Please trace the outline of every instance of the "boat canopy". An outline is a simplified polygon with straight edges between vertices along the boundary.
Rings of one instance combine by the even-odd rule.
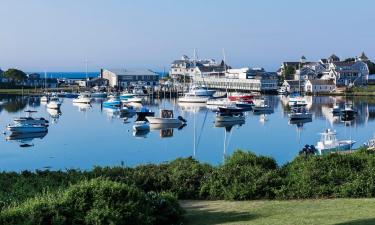
[[[164,118],[173,118],[173,111],[171,110],[164,110],[166,109],[160,111],[160,113],[161,117]]]

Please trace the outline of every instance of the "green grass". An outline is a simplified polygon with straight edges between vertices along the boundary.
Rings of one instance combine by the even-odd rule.
[[[255,225],[259,224],[266,225],[271,224],[275,225],[302,224],[317,224],[321,225],[325,224],[350,225],[369,225],[375,224],[375,199],[327,199],[323,200],[301,200],[279,201],[181,201],[180,203],[186,211],[186,219],[185,223],[188,225],[211,225],[218,224]]]

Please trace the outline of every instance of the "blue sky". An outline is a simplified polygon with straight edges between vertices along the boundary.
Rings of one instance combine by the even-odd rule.
[[[375,12],[375,1],[369,0],[327,0],[261,0],[257,1],[243,0],[192,0],[188,1],[166,0],[38,0],[1,0],[0,11],[0,67],[4,69],[14,67],[29,71],[83,71],[85,67],[85,58],[89,61],[89,70],[94,71],[102,67],[113,68],[149,68],[157,70],[168,69],[170,62],[184,54],[192,55],[195,47],[200,58],[210,58],[221,59],[223,47],[229,64],[236,67],[249,66],[262,66],[269,70],[276,70],[282,61],[298,60],[303,53],[309,60],[316,60],[334,53],[343,58],[356,55],[364,50],[371,59],[375,59]]]

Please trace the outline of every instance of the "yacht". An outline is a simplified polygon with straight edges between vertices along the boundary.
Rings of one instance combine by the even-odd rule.
[[[154,117],[148,116],[146,116],[146,118],[149,122],[151,124],[174,124],[181,125],[185,123],[187,121],[180,116],[176,118],[174,118],[172,110],[168,110],[162,109],[164,110],[160,110],[160,116],[158,117],[152,116]]]
[[[13,133],[35,133],[46,132],[48,131],[47,126],[43,125],[36,125],[26,124],[15,123],[15,124],[6,126],[8,127],[5,128]]]
[[[266,104],[265,100],[264,99],[260,99],[262,100],[256,102],[254,106],[252,108],[254,113],[272,113],[273,111],[272,107],[270,105]]]
[[[196,95],[192,95],[188,93],[186,94],[182,97],[178,98],[179,103],[180,102],[197,103],[207,103],[207,101],[211,98],[208,96],[202,96]]]
[[[288,115],[290,120],[299,120],[312,119],[312,113],[308,112],[304,107],[295,107],[297,108],[292,108],[291,114],[290,112]]]
[[[103,102],[103,106],[106,107],[120,107],[121,105],[121,101],[115,96],[111,95],[108,100]]]
[[[61,104],[62,104],[60,100],[57,96],[52,96],[50,99],[50,100],[47,105],[47,108],[52,109],[60,109]]]
[[[320,132],[321,138],[319,142],[318,142],[316,146],[315,146],[319,153],[320,154],[324,154],[328,153],[341,151],[350,150],[352,147],[356,142],[352,140],[337,140],[336,134],[338,134],[336,132],[328,128],[325,132],[321,133]]]
[[[88,104],[92,103],[91,102],[91,98],[89,93],[81,93],[77,98],[73,99],[73,103]]]
[[[19,124],[39,125],[46,125],[50,122],[42,117],[40,118],[36,118],[32,117],[32,113],[36,113],[38,111],[34,111],[28,110],[24,112],[28,113],[26,117],[18,117],[14,118],[13,122]]]
[[[190,91],[186,94],[197,96],[201,96],[212,97],[216,92],[215,90],[211,90],[207,88],[207,87],[203,85],[201,86],[194,85],[188,90]]]

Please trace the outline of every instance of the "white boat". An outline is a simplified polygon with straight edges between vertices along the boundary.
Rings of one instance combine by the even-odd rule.
[[[186,94],[182,97],[178,98],[178,101],[184,103],[184,102],[187,103],[207,103],[207,101],[208,101],[210,97],[205,96],[201,96]]]
[[[181,125],[186,122],[182,117],[174,118],[172,110],[160,110],[160,117],[152,117],[146,116],[146,118],[149,122],[151,124],[174,124]]]
[[[107,101],[103,102],[103,106],[106,107],[120,107],[121,105],[121,101],[115,96],[111,95]]]
[[[47,108],[52,109],[60,109],[61,104],[62,104],[60,100],[57,96],[54,96],[50,98],[50,100],[47,105]]]
[[[40,118],[36,118],[32,117],[32,113],[36,113],[36,111],[26,110],[28,111],[24,111],[28,114],[27,115],[26,117],[18,117],[14,118],[13,122],[16,123],[21,124],[38,125],[46,125],[50,122],[42,117]]]
[[[137,96],[135,94],[126,92],[122,92],[119,97],[120,97],[121,100],[126,100],[130,98],[134,98],[132,97]]]
[[[327,129],[324,133],[320,133],[321,137],[320,141],[318,142],[316,146],[315,146],[318,151],[319,154],[323,154],[341,151],[350,150],[352,147],[356,142],[352,140],[337,140],[336,135],[337,134],[334,130]]]
[[[215,99],[210,99],[207,101],[207,105],[219,106],[223,106],[231,104],[231,101],[229,99],[225,98],[219,98]]]
[[[77,98],[73,99],[73,103],[88,104],[92,103],[91,102],[91,98],[89,93],[81,93]]]
[[[233,114],[229,113],[218,113],[215,118],[215,122],[217,123],[228,122],[244,122],[245,120],[245,115],[244,117],[243,113],[237,113]]]
[[[295,96],[297,97],[290,97],[289,100],[289,106],[294,107],[292,106],[296,107],[301,106],[306,106],[307,104],[307,102],[305,98],[300,96]]]
[[[128,100],[126,100],[122,102],[135,103],[142,103],[144,99],[142,98],[144,97],[138,96],[133,96],[133,97],[126,99]]]
[[[256,101],[254,106],[252,108],[253,112],[256,113],[272,113],[273,111],[272,107],[270,105],[266,104],[265,100],[261,99],[263,100],[257,101]]]
[[[143,131],[148,130],[150,129],[150,125],[146,122],[148,121],[136,121],[133,126],[133,130],[138,131]]]
[[[13,133],[35,133],[46,132],[48,131],[47,126],[43,125],[34,125],[26,124],[15,123],[15,124],[6,126],[8,127],[5,128]]]
[[[186,94],[197,96],[201,96],[212,97],[215,93],[216,92],[215,90],[211,90],[207,88],[207,87],[203,85],[201,86],[193,85],[190,89],[188,93]]]
[[[296,108],[292,108],[292,112],[288,114],[290,120],[299,120],[312,119],[312,113],[308,112],[304,107],[300,107]]]

